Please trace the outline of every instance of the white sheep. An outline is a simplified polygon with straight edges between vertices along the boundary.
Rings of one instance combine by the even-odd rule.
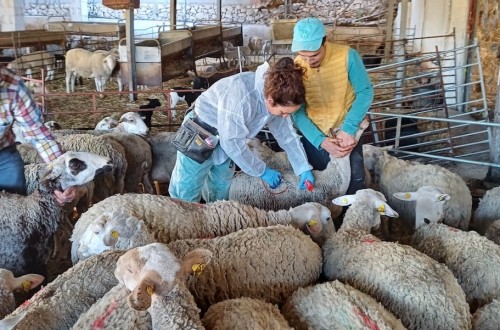
[[[111,55],[115,57],[116,61],[117,61],[113,70],[110,77],[116,79],[118,86],[118,91],[123,91],[123,85],[121,77],[121,73],[119,59],[120,55],[119,54],[119,49],[117,48],[112,48],[108,51],[104,50],[97,50],[93,52],[96,53],[101,53],[106,55]]]
[[[144,136],[149,134],[149,129],[144,122],[140,116],[137,112],[127,112],[122,115],[119,120],[117,126],[111,129],[114,133],[130,133],[139,135]]]
[[[336,281],[332,281],[304,288],[300,288],[289,297],[285,305],[281,311],[291,326],[298,330],[315,329],[382,329],[390,330],[395,329],[405,329],[400,320],[387,310],[376,300],[372,297],[346,284]]]
[[[0,319],[2,319],[16,309],[16,304],[14,295],[14,291],[21,290],[28,291],[36,287],[42,283],[45,277],[35,274],[29,274],[23,275],[19,277],[15,277],[13,273],[6,269],[0,269]]]
[[[178,257],[182,256],[194,248],[200,248],[212,251],[214,255],[211,262],[204,270],[204,276],[196,279],[191,278],[187,280],[187,285],[194,297],[198,307],[204,311],[213,304],[224,300],[245,297],[258,299],[281,306],[285,302],[286,298],[299,288],[316,283],[319,279],[322,264],[321,249],[311,238],[292,226],[277,226],[245,229],[223,236],[207,239],[190,239],[174,241],[168,244],[169,249]]]
[[[494,241],[498,244],[500,244],[500,220],[500,196],[500,186],[487,191],[481,200],[475,212],[470,226],[480,234],[486,236]]]
[[[324,261],[323,270],[327,280],[338,280],[348,284],[372,296],[397,317],[409,329],[471,329],[471,318],[465,295],[453,274],[446,266],[409,246],[383,241],[370,234],[370,229],[380,225],[380,214],[397,218],[397,213],[386,203],[383,195],[370,189],[359,190],[355,195],[349,195],[336,198],[334,202],[342,206],[352,204],[346,213],[341,228],[323,245]]]
[[[472,318],[472,330],[499,330],[500,305],[500,300],[494,299],[490,304],[486,305],[479,309],[475,312]]]
[[[388,201],[399,214],[403,223],[410,228],[416,228],[420,226],[420,223],[414,223],[415,219],[415,211],[412,206],[392,196],[395,192],[406,191],[416,191],[420,186],[432,185],[449,194],[451,198],[449,203],[446,204],[444,210],[445,214],[444,219],[444,223],[450,226],[464,230],[468,230],[472,207],[472,199],[470,191],[462,178],[458,175],[438,165],[427,165],[414,162],[405,161],[389,155],[384,149],[379,148],[369,145],[363,145],[363,151],[365,164],[369,170],[373,170],[378,180],[381,192],[388,197]]]
[[[119,251],[110,251],[88,259],[69,269],[34,295],[31,299],[20,306],[12,313],[6,317],[4,321],[18,322],[16,329],[68,329],[77,321],[79,316],[89,308],[109,290],[118,284],[113,274],[118,258],[125,252]]]
[[[148,312],[144,311],[137,311],[129,307],[127,301],[130,292],[123,284],[119,284],[112,288],[101,298],[97,301],[86,311],[80,315],[78,319],[72,327],[73,330],[82,329],[99,329],[103,330],[107,329],[112,330],[116,329],[125,330],[151,330],[151,318]]]
[[[96,90],[99,92],[103,92],[106,84],[111,76],[116,66],[117,61],[113,54],[95,53],[85,50],[86,49],[74,48],[76,49],[71,49],[66,52],[65,70],[66,72],[66,89],[67,93],[74,92],[75,81],[77,75],[87,78],[94,78],[96,86]]]
[[[26,74],[30,78],[32,78],[32,73],[34,69],[45,67],[47,71],[47,75],[45,77],[45,81],[54,79],[55,57],[53,54],[47,51],[36,51],[29,54],[25,54],[7,64],[7,68],[22,72]]]
[[[118,260],[115,275],[119,282],[127,287],[131,292],[128,298],[128,304],[134,309],[140,311],[148,310],[151,316],[153,329],[204,329],[201,323],[198,309],[191,294],[186,287],[185,278],[192,273],[199,274],[209,265],[213,256],[211,251],[203,249],[192,249],[179,260],[164,244],[154,243],[145,246],[132,249],[128,251]],[[205,273],[199,277],[207,277]]]
[[[275,165],[279,164],[278,170],[280,170],[282,176],[281,185],[275,189],[269,189],[266,183],[260,178],[250,176],[244,173],[240,173],[232,179],[229,191],[229,199],[238,201],[264,209],[273,210],[283,209],[299,205],[305,202],[317,202],[323,205],[331,206],[331,200],[337,196],[345,194],[349,186],[351,174],[349,155],[341,158],[330,156],[330,161],[325,169],[321,171],[312,170],[315,180],[314,191],[301,190],[297,187],[299,178],[290,170],[286,170],[286,156],[284,152],[274,156],[269,152],[264,152],[260,150],[255,150],[256,155],[262,157],[270,157],[261,160],[267,163],[271,163]],[[358,141],[363,132],[369,125],[368,121],[364,120],[360,125],[355,137]],[[256,146],[253,150],[265,148]],[[271,160],[275,157],[280,160]]]
[[[54,193],[56,189],[64,190],[71,186],[84,184],[90,181],[100,173],[111,170],[110,159],[93,154],[81,152],[66,152],[47,166],[45,175],[42,177],[38,191],[28,196],[0,192],[0,237],[0,267],[11,270],[15,275],[30,273],[46,274],[45,266],[48,259],[49,241],[60,226],[61,206],[57,203]]]
[[[72,244],[72,259],[74,263],[91,255],[110,249],[127,249],[152,242],[152,236],[157,242],[168,243],[176,240],[190,238],[211,238],[228,234],[244,228],[278,225],[291,225],[311,234],[315,240],[320,242],[329,237],[333,229],[330,212],[327,208],[316,203],[307,203],[289,210],[271,211],[266,211],[234,201],[220,201],[208,204],[201,204],[183,201],[162,196],[143,194],[125,194],[112,196],[101,202],[93,205],[88,211],[84,213],[76,224],[71,238]]]
[[[265,329],[288,330],[292,330],[287,321],[276,306],[266,302],[256,299],[243,297],[241,298],[225,300],[212,305],[203,316],[202,322],[206,330],[254,329]]]
[[[472,312],[476,309],[488,303],[493,299],[500,299],[500,246],[473,231],[466,232],[438,223],[443,220],[444,212],[444,206],[451,197],[433,186],[424,186],[413,192],[403,192],[395,193],[394,196],[404,201],[411,201],[415,202],[416,223],[423,223],[414,233],[411,242],[413,247],[447,266],[453,273],[464,291]]]

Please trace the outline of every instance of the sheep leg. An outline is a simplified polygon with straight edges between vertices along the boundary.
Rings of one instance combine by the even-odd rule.
[[[32,78],[32,72],[31,68],[27,68],[29,69],[26,69],[26,75],[28,78]]]
[[[51,65],[47,65],[47,75],[45,81],[52,80],[54,79],[54,69]]]
[[[73,77],[73,73],[70,71],[69,73],[67,70],[66,75],[66,89],[67,93],[74,91],[74,86],[75,80]]]
[[[145,190],[148,194],[153,194],[154,192],[154,190],[149,179],[149,173],[144,173],[143,178],[143,186]]]

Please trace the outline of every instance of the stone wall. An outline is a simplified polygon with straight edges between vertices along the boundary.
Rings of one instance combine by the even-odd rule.
[[[244,1],[222,1],[221,20],[227,23],[233,22],[255,24],[267,24],[270,18],[281,17],[285,14],[301,17],[314,16],[320,18],[326,23],[330,23],[336,20],[340,24],[353,18],[360,17],[372,11],[374,7],[384,1],[376,0],[355,0],[353,4],[351,0],[304,0],[298,3],[294,3],[286,7],[282,5],[276,8],[271,8],[265,5],[270,1],[242,0]],[[25,0],[25,16],[61,16],[71,20],[73,10],[77,10],[83,13],[88,13],[87,17],[82,17],[82,20],[123,19],[123,12],[119,10],[113,10],[103,6],[101,0],[88,0],[86,11],[76,7],[80,5],[80,1],[62,0]],[[177,22],[192,22],[204,20],[212,20],[217,19],[215,1],[211,1],[211,5],[200,0],[188,1],[177,0]],[[141,7],[135,11],[135,20],[141,20],[170,21],[170,2],[166,0],[141,0]]]

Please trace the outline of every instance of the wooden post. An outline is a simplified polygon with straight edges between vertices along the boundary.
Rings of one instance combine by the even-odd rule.
[[[126,20],[126,33],[127,55],[127,61],[129,76],[129,91],[137,91],[136,76],[135,50],[134,24],[134,9],[132,4],[125,12]],[[137,100],[137,93],[130,93],[129,96],[130,101],[134,101]]]
[[[490,148],[490,163],[500,164],[500,129],[495,127],[490,127],[491,133],[489,134],[491,139]],[[494,113],[494,123],[500,123],[500,69],[498,74],[496,99]],[[488,171],[486,176],[486,180],[491,182],[500,183],[500,167],[489,166]]]

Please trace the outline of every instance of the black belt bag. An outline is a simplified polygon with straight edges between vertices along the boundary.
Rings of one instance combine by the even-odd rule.
[[[199,118],[195,118],[186,120],[181,126],[177,132],[172,142],[172,146],[185,155],[190,158],[201,164],[211,156],[218,143],[217,130],[211,127],[211,131],[208,130],[199,125]]]

